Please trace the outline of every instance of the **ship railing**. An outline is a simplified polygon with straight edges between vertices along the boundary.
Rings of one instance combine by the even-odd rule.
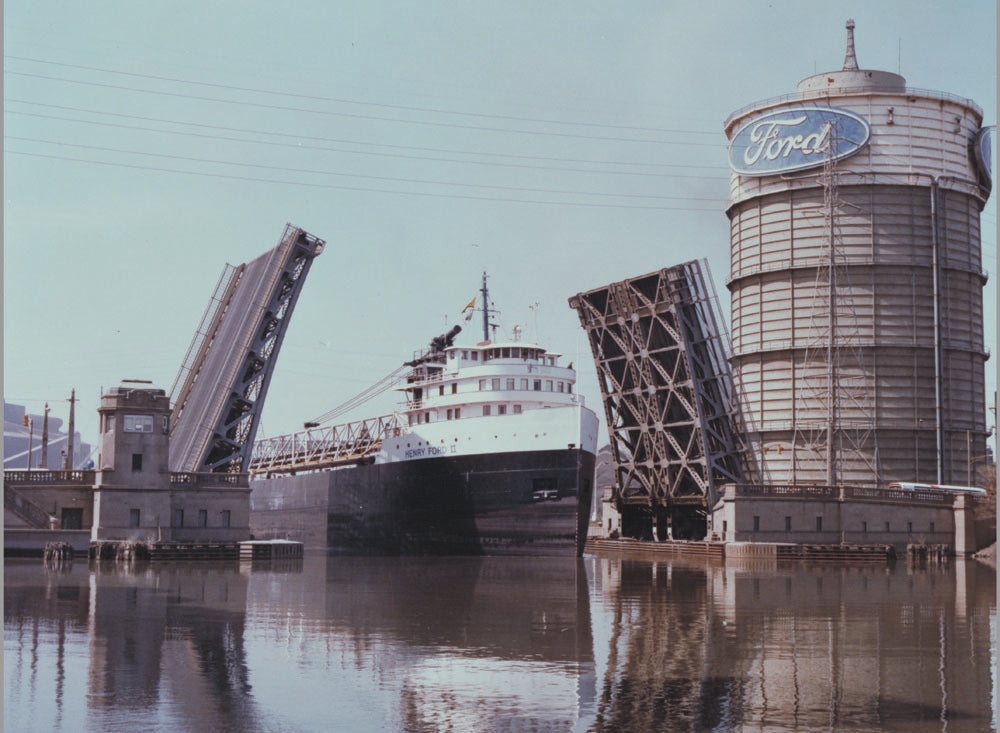
[[[291,473],[362,463],[372,458],[380,449],[384,439],[402,434],[402,423],[397,413],[337,425],[318,427],[255,441],[249,472],[253,475]]]
[[[538,408],[530,402],[541,400],[554,403],[546,407],[560,406],[561,401],[571,404],[585,406],[585,399],[583,394],[563,392],[542,392],[518,390],[498,390],[506,393],[519,395],[515,397],[504,397],[491,399],[482,397],[477,399],[468,395],[491,395],[491,391],[462,394],[455,395],[457,401],[449,403],[441,403],[441,407],[452,404],[460,408],[468,406],[474,407],[482,404],[515,403],[523,401],[525,411]],[[426,400],[407,400],[399,403],[399,408],[404,411],[410,411],[423,409]],[[470,413],[465,417],[476,417],[477,413]],[[449,398],[453,395],[444,395]],[[544,394],[548,397],[539,397]]]

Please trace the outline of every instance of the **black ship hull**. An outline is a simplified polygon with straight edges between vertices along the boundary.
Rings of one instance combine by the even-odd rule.
[[[285,538],[304,542],[307,548],[343,553],[397,554],[528,555],[582,555],[588,524],[594,480],[594,454],[577,449],[454,456],[392,463],[377,463],[322,472],[254,479],[251,483],[251,531],[256,539]]]

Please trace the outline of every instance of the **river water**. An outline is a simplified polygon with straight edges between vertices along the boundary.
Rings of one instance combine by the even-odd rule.
[[[194,563],[125,567],[78,562],[47,570],[40,560],[6,560],[4,583],[4,725],[12,731],[995,731],[996,574],[971,559],[942,566],[842,567],[588,556],[584,558],[405,558],[315,556],[272,566]]]

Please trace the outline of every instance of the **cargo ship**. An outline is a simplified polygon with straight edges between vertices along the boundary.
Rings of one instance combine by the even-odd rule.
[[[257,441],[251,465],[251,530],[256,538],[287,537],[305,542],[306,547],[344,553],[581,555],[586,537],[593,487],[599,420],[575,391],[576,371],[561,362],[561,355],[522,340],[517,326],[509,340],[490,339],[489,303],[485,273],[482,286],[483,340],[471,345],[455,345],[460,325],[434,339],[386,381],[404,397],[396,413],[326,428],[313,420],[299,433]]]

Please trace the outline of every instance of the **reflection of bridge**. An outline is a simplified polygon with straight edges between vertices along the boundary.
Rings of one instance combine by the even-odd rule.
[[[172,388],[170,467],[172,471],[197,472],[238,472],[246,470],[270,378],[292,312],[313,259],[322,252],[325,242],[288,224],[278,245],[249,263],[225,267]]]
[[[595,626],[607,620],[611,625],[598,702],[594,731],[649,730],[991,730],[992,697],[991,608],[996,595],[996,572],[974,561],[958,561],[952,568],[803,566],[725,561],[724,565],[696,560],[633,560],[598,556],[593,561],[605,618],[595,617]]]
[[[300,432],[259,441],[255,444],[250,469],[251,473],[271,475],[286,473],[294,473],[298,470],[313,470],[366,463],[373,460],[380,449],[384,437],[400,434],[400,423],[394,414],[339,425],[308,429]]]

